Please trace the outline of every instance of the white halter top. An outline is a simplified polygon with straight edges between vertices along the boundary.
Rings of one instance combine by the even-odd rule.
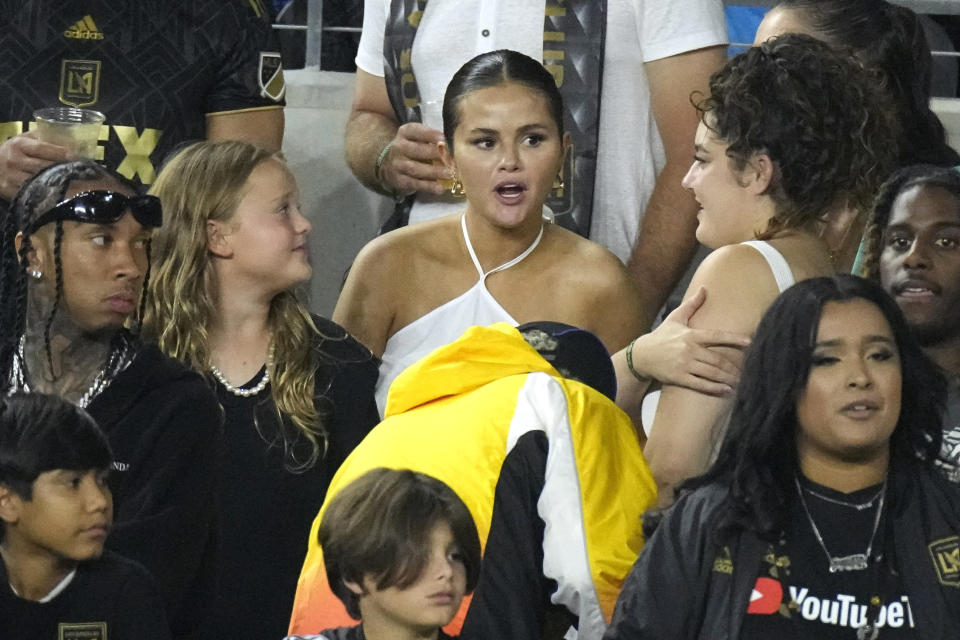
[[[781,294],[796,281],[788,263],[781,253],[766,241],[753,240],[740,243],[750,246],[759,252],[766,260],[772,272],[779,290]],[[650,429],[653,423],[661,394],[660,389],[649,393],[644,397],[641,407],[641,418],[645,432],[649,435]]]
[[[461,226],[467,249],[479,276],[478,282],[463,294],[443,304],[403,327],[387,340],[379,369],[379,375],[375,390],[375,396],[380,415],[384,415],[389,386],[404,369],[437,348],[455,341],[471,326],[486,326],[499,322],[506,322],[515,326],[519,324],[497,301],[485,287],[485,280],[491,274],[508,269],[522,261],[537,247],[543,236],[543,224],[538,235],[527,249],[514,258],[486,272],[482,268],[470,241],[464,216],[461,216]]]

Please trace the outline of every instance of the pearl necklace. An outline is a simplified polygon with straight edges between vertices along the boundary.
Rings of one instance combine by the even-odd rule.
[[[216,365],[211,364],[209,370],[216,380],[229,392],[236,396],[246,398],[254,396],[262,392],[270,381],[270,376],[269,371],[273,364],[273,346],[271,345],[263,373],[259,381],[253,387],[245,388],[233,386],[226,378]]]

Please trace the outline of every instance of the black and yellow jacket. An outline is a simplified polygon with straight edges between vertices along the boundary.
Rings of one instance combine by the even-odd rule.
[[[352,480],[375,467],[408,468],[444,480],[461,498],[473,514],[486,559],[498,480],[506,459],[523,437],[534,432],[546,438],[546,458],[541,477],[530,479],[540,489],[535,509],[543,520],[542,575],[557,584],[549,598],[579,618],[579,639],[598,639],[606,628],[622,583],[643,545],[640,516],[656,499],[655,485],[643,458],[632,423],[607,397],[580,382],[564,379],[510,325],[470,328],[460,339],[429,354],[402,373],[390,388],[385,418],[349,456],[331,482],[326,501]],[[317,535],[322,508],[310,531],[309,548],[299,582],[290,633],[305,634],[353,623],[328,587]],[[469,603],[465,601],[459,615],[446,630],[456,634]],[[516,514],[529,521],[531,514]]]

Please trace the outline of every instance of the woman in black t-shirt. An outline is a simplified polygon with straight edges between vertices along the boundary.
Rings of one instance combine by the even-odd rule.
[[[225,411],[225,443],[219,496],[221,519],[219,596],[209,633],[222,637],[281,637],[286,630],[310,526],[321,504],[334,470],[379,419],[372,399],[378,364],[369,351],[331,321],[309,314],[298,288],[312,275],[306,252],[306,237],[312,226],[300,210],[296,181],[281,157],[241,142],[200,142],[188,147],[168,161],[152,189],[164,206],[165,224],[154,240],[153,274],[144,325],[145,336],[157,342],[161,350],[210,378]]]
[[[762,319],[745,364],[731,419],[717,461],[706,474],[686,482],[676,505],[663,519],[626,581],[605,640],[648,638],[954,638],[960,621],[960,491],[935,473],[932,462],[938,450],[945,383],[912,337],[896,305],[877,285],[852,275],[804,280],[781,295]]]

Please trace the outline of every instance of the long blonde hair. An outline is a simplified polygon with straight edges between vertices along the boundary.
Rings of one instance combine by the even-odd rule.
[[[161,198],[163,209],[163,224],[153,239],[153,275],[143,321],[143,337],[156,343],[163,352],[203,375],[208,375],[212,364],[207,332],[217,312],[213,302],[217,298],[208,247],[207,221],[230,221],[239,204],[247,181],[257,165],[279,156],[249,144],[237,141],[191,143],[166,163],[149,192]],[[268,363],[272,397],[281,425],[285,453],[299,470],[312,466],[326,447],[327,431],[314,401],[316,369],[319,355],[314,345],[319,333],[297,288],[280,292],[271,300],[268,320],[272,335],[272,362]],[[305,438],[311,449],[307,460],[298,460],[295,451],[299,438]],[[295,428],[291,434],[283,427],[285,415]]]

